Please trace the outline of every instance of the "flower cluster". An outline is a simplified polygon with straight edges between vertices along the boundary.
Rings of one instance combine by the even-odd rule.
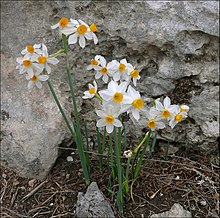
[[[95,78],[98,79],[102,77],[103,83],[107,83],[107,89],[98,91],[96,80],[92,83],[95,85],[89,84],[89,90],[84,92],[83,98],[86,99],[96,97],[102,102],[102,110],[96,110],[97,115],[101,118],[97,123],[97,127],[106,127],[107,132],[110,133],[112,132],[114,127],[121,127],[122,125],[119,116],[123,113],[129,114],[133,121],[133,117],[137,122],[140,118],[140,113],[143,113],[147,120],[147,125],[151,130],[164,129],[168,124],[172,129],[178,123],[187,117],[187,112],[189,111],[189,107],[186,105],[172,105],[169,97],[166,97],[162,104],[159,100],[155,100],[155,105],[149,109],[145,108],[145,104],[143,99],[140,94],[130,83],[133,78],[133,85],[136,86],[136,82],[140,79],[139,71],[124,59],[119,62],[114,60],[108,63],[107,62],[104,57],[100,55],[96,55],[91,61],[86,70],[92,70],[92,69],[96,71]]]
[[[86,39],[89,40],[93,40],[95,45],[96,44],[98,43],[98,39],[95,33],[97,30],[97,28],[95,24],[93,22],[90,26],[81,20],[75,20],[70,18],[70,21],[68,18],[62,17],[59,22],[51,27],[53,29],[59,28],[60,32],[65,35],[68,36],[68,45],[77,43],[78,40],[80,47],[84,48],[86,44]]]
[[[94,59],[91,60],[90,64],[87,68],[87,70],[91,70],[92,69],[96,71],[95,78],[98,79],[102,77],[102,79],[104,83],[108,83],[110,77],[111,78],[117,82],[121,82],[125,81],[129,84],[132,79],[134,86],[136,86],[137,80],[141,79],[140,78],[139,71],[133,66],[129,63],[128,63],[126,59],[122,59],[119,63],[117,60],[112,60],[111,62],[107,63],[106,59],[102,56],[100,55],[96,55]]]
[[[39,88],[43,87],[42,86],[41,81],[45,81],[49,79],[48,75],[42,75],[42,73],[46,71],[49,75],[51,72],[51,69],[50,64],[55,65],[59,62],[57,58],[48,56],[48,51],[46,45],[42,44],[35,44],[33,45],[27,45],[25,49],[21,51],[21,56],[16,59],[16,60],[19,65],[15,69],[19,69],[19,73],[25,75],[25,78],[29,81],[28,84],[28,88],[31,89],[36,85]]]

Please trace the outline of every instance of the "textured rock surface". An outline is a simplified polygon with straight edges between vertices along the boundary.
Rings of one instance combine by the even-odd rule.
[[[43,39],[48,47],[50,53],[57,51],[62,45],[58,32],[50,29],[51,24],[55,24],[63,16],[84,20],[89,23],[95,22],[99,29],[98,37],[100,43],[96,46],[91,44],[81,51],[79,46],[71,46],[70,56],[71,65],[76,82],[79,110],[83,104],[82,113],[84,119],[91,121],[95,117],[93,107],[94,100],[87,100],[83,103],[80,97],[87,87],[87,83],[94,79],[94,73],[85,71],[88,61],[96,54],[102,54],[107,60],[127,58],[129,62],[141,69],[141,79],[137,87],[145,98],[154,98],[163,95],[169,95],[175,103],[187,103],[191,108],[188,119],[185,124],[180,125],[173,131],[168,130],[160,134],[160,138],[211,152],[217,148],[217,140],[219,128],[219,88],[218,74],[219,38],[219,3],[215,1],[163,1],[121,2],[65,1],[54,1],[38,2],[30,1],[13,3],[9,1],[2,4],[2,74],[2,125],[1,158],[3,163],[14,169],[22,175],[41,178],[45,176],[53,164],[57,156],[58,145],[65,139],[69,138],[65,126],[46,85],[42,91],[35,90],[31,92],[27,91],[26,82],[20,77],[15,69],[15,60],[21,50],[28,44],[40,43]],[[69,92],[63,67],[61,56],[59,65],[51,75],[56,90],[62,98],[61,102],[65,107],[70,112]],[[138,127],[128,124],[131,135],[137,137],[142,135],[142,129],[146,127],[146,123],[144,119],[138,123]]]
[[[150,217],[151,218],[165,218],[163,217],[170,218],[191,218],[192,216],[190,212],[186,210],[184,210],[184,208],[179,204],[175,203],[171,208],[170,210],[159,214],[155,214]]]
[[[96,182],[92,182],[88,188],[86,194],[84,195],[80,191],[78,194],[78,198],[76,206],[76,217],[86,217],[84,218],[91,217],[106,217],[113,218],[115,217],[113,212],[110,206],[106,200],[105,199],[102,193],[99,189]]]

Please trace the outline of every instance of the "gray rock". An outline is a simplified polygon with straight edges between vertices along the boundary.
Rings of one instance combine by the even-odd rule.
[[[99,189],[96,182],[92,182],[88,188],[87,187],[87,191],[85,195],[83,193],[79,192],[78,194],[78,198],[76,206],[76,217],[80,217],[78,218],[85,217],[83,218],[92,217],[106,217],[113,218],[115,217],[113,212],[109,204],[105,199],[105,198],[103,194]]]
[[[94,72],[84,70],[89,61],[94,55],[99,54],[105,56],[107,60],[126,58],[141,71],[141,79],[136,88],[142,93],[143,98],[153,98],[168,94],[175,102],[189,104],[190,110],[188,122],[179,125],[173,130],[168,129],[160,134],[160,138],[196,148],[210,152],[217,149],[217,144],[219,116],[218,70],[219,44],[219,1],[147,1],[137,2],[133,1],[127,2],[120,1],[116,2],[96,1],[51,1],[39,2],[29,1],[23,2],[19,1],[15,4],[11,1],[2,3],[2,30],[1,41],[2,71],[1,158],[2,163],[13,169],[23,176],[38,178],[45,177],[53,165],[58,155],[58,145],[71,137],[68,131],[50,93],[46,84],[41,91],[35,90],[31,92],[27,92],[26,81],[17,73],[15,60],[26,45],[38,43],[45,41],[50,54],[56,52],[62,45],[58,31],[51,30],[50,26],[58,22],[61,17],[65,16],[83,20],[89,23],[95,22],[100,30],[97,34],[99,39],[98,45],[89,44],[82,50],[78,45],[70,47],[70,63],[75,81],[78,108],[81,112],[81,117],[89,122],[95,119],[95,115],[93,105],[97,105],[95,100],[82,100],[83,91],[87,89],[87,83],[92,82],[94,78]],[[61,103],[69,115],[71,110],[70,91],[67,84],[63,58],[59,56],[60,64],[53,71],[51,75],[55,90],[60,98]],[[130,120],[127,124],[129,134],[136,138],[142,136],[142,129],[147,127],[144,117],[135,127]],[[94,132],[94,124],[88,124],[92,136]],[[80,107],[84,101],[84,108]],[[101,90],[101,82],[98,82]]]
[[[171,207],[171,209],[170,210],[159,214],[155,214],[149,217],[152,218],[166,218],[164,217],[169,218],[191,218],[192,216],[190,212],[186,210],[184,210],[184,209],[180,204],[176,203]]]

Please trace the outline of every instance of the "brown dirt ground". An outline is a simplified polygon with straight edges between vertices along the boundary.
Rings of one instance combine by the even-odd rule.
[[[96,181],[99,187],[103,192],[110,203],[117,218],[132,217],[148,217],[153,214],[169,210],[174,203],[179,203],[186,209],[190,211],[194,217],[219,217],[219,165],[211,163],[209,157],[201,156],[192,152],[181,152],[181,155],[173,155],[168,157],[168,161],[164,162],[163,156],[159,148],[155,153],[153,158],[143,165],[141,174],[139,178],[133,186],[132,194],[124,204],[124,214],[122,215],[118,212],[114,195],[107,191],[108,173],[108,169],[101,173],[98,166],[97,157],[95,154],[90,154],[91,160],[92,181]],[[68,162],[66,158],[73,151],[69,148],[61,148],[61,155],[45,181],[40,181],[33,179],[22,178],[12,171],[3,167],[1,169],[0,176],[1,174],[0,183],[1,187],[0,196],[1,210],[0,214],[2,218],[15,217],[30,217],[45,218],[49,217],[53,218],[58,217],[75,217],[75,206],[77,199],[77,192],[86,192],[86,187],[84,183],[80,164],[77,153],[74,149],[73,162]],[[206,206],[200,205],[202,200],[206,202]],[[203,184],[196,184],[203,179]],[[115,192],[117,194],[117,186],[114,186]],[[150,198],[154,192],[156,197]]]

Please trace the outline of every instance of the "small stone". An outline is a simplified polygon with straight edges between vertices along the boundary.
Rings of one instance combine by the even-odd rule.
[[[29,181],[28,184],[29,186],[33,188],[34,186],[37,181],[36,179],[33,179]]]
[[[69,179],[70,178],[70,174],[66,174],[66,179]]]
[[[179,180],[180,178],[181,177],[177,176],[173,179],[175,180]]]
[[[68,162],[73,162],[73,157],[72,156],[68,156],[67,159]]]
[[[201,200],[200,203],[203,207],[204,206],[208,203],[204,200]]]
[[[16,186],[20,184],[20,183],[16,178],[13,182],[13,185]]]
[[[3,173],[2,176],[5,180],[7,176],[7,175]]]

